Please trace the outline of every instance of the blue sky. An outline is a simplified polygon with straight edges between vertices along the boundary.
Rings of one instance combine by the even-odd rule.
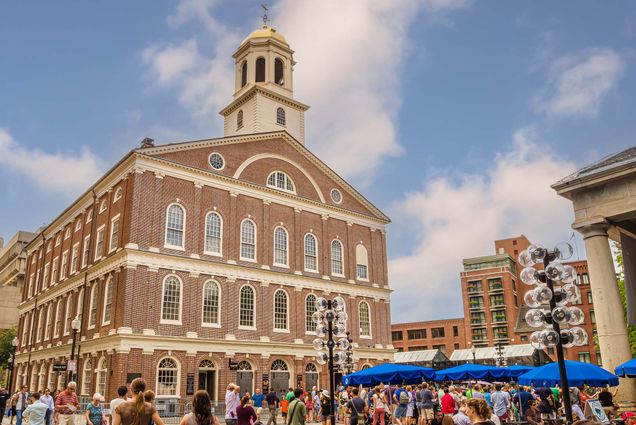
[[[493,253],[493,239],[522,234],[547,244],[571,237],[572,206],[555,195],[548,185],[580,166],[633,145],[636,126],[636,3],[626,1],[526,2],[451,0],[296,1],[282,0],[271,2],[273,26],[285,35],[295,51],[295,98],[312,106],[307,115],[307,145],[394,219],[388,230],[394,321],[461,316],[458,275],[463,257]],[[217,111],[232,99],[232,53],[244,36],[259,25],[259,1],[184,0],[127,2],[125,6],[104,2],[5,2],[0,8],[0,233],[6,239],[19,229],[33,229],[55,217],[68,203],[146,135],[162,142],[221,136],[222,127]],[[419,299],[412,294],[431,294]]]

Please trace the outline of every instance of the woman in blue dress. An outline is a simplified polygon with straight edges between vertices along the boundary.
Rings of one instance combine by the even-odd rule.
[[[87,406],[85,414],[86,420],[86,425],[106,425],[106,420],[105,415],[101,406],[100,401],[102,397],[99,393],[94,393],[92,402]]]

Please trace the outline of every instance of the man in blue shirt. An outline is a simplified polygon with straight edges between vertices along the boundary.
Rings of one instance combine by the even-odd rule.
[[[523,418],[525,413],[529,408],[529,402],[535,399],[530,392],[528,392],[526,387],[520,386],[518,392],[514,395],[513,400],[515,404],[519,409],[520,413],[520,417]]]
[[[276,391],[270,390],[266,396],[266,400],[269,412],[270,412],[270,416],[268,420],[267,425],[271,424],[276,425],[277,410],[279,403],[279,399]]]
[[[260,416],[262,412],[262,407],[263,401],[265,397],[262,393],[260,388],[257,388],[255,392],[252,396],[253,405],[257,415],[257,422],[260,422]]]
[[[48,411],[48,406],[40,401],[40,392],[34,392],[31,396],[31,403],[27,406],[22,415],[23,418],[28,420],[31,425],[44,425],[45,423],[46,412]]]

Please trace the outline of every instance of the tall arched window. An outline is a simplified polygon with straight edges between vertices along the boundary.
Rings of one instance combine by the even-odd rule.
[[[305,235],[304,242],[304,269],[307,271],[318,272],[317,257],[317,242],[316,238],[313,234],[309,233]]]
[[[239,317],[239,327],[255,328],[255,314],[254,310],[255,306],[255,298],[254,289],[248,285],[244,285],[240,290]]]
[[[181,324],[181,305],[182,281],[175,275],[169,275],[164,279],[163,286],[163,291],[161,317],[161,323],[177,324]]]
[[[356,247],[356,275],[358,279],[364,280],[368,280],[368,259],[367,250],[365,246],[359,243]]]
[[[239,129],[243,127],[243,117],[244,115],[243,110],[239,110],[237,114],[237,129]]]
[[[96,392],[105,395],[106,383],[107,369],[106,358],[102,357],[98,363],[97,375],[96,386]]]
[[[45,330],[44,341],[49,340],[50,336],[51,336],[51,332],[53,325],[53,312],[54,314],[52,302],[51,304],[50,302],[47,307],[46,317],[45,322],[43,325],[45,326]]]
[[[97,315],[98,307],[98,283],[95,283],[91,289],[90,300],[89,320],[88,324],[88,328],[94,328],[96,324]]]
[[[313,320],[313,314],[317,311],[316,306],[316,297],[314,294],[310,294],[306,297],[305,304],[305,324],[306,332],[315,332],[317,325]]]
[[[56,384],[55,379],[57,374],[58,373],[53,370],[54,361],[50,361],[48,372],[47,384],[46,388],[50,388],[51,392],[55,390],[55,386]]]
[[[54,328],[53,337],[55,338],[60,336],[61,329],[62,325],[62,310],[61,299],[58,299],[57,304],[56,302],[55,315]]]
[[[271,173],[268,177],[267,182],[267,186],[275,188],[292,193],[295,193],[295,187],[293,182],[291,178],[285,173],[281,171],[276,171]]]
[[[82,376],[81,395],[87,395],[85,396],[91,395],[91,387],[93,371],[92,362],[91,358],[87,358],[84,363],[83,375]]]
[[[220,287],[215,281],[209,280],[203,284],[203,289],[202,320],[203,326],[220,325],[220,319],[219,321],[220,313],[219,309],[220,303]]]
[[[247,78],[248,68],[247,61],[243,61],[242,65],[241,66],[241,87],[244,87],[247,83]]]
[[[265,58],[261,57],[260,57],[256,59],[255,77],[255,81],[258,82],[264,82],[265,80]]]
[[[44,330],[46,326],[44,322],[44,308],[40,308],[38,315],[38,328],[36,338],[36,342],[40,342],[42,340],[43,330]],[[24,331],[25,329],[24,335],[25,333],[26,335],[28,326],[25,326]],[[23,335],[23,339],[24,341],[24,337]]]
[[[282,60],[280,58],[276,58],[275,61],[275,83],[279,85],[284,85],[284,64]]]
[[[64,335],[68,335],[70,331],[71,327],[72,307],[72,299],[73,301],[72,293],[69,293],[67,297],[65,312],[64,325],[64,332],[63,330]]]
[[[84,288],[81,288],[78,294],[76,308],[76,317],[81,321],[83,317],[83,313],[82,308],[84,301]]]
[[[220,215],[215,212],[209,212],[206,217],[205,226],[205,253],[217,255],[221,255],[222,243],[222,223]]]
[[[165,246],[173,248],[178,248],[182,249],[184,246],[185,213],[183,207],[177,204],[172,204],[167,208],[166,225],[166,229]]]
[[[332,241],[331,247],[331,251],[332,269],[331,271],[333,275],[344,276],[343,264],[344,260],[343,259],[343,247],[341,242],[337,239]]]
[[[370,337],[371,335],[370,311],[370,307],[366,301],[362,301],[359,305],[359,314],[360,336],[363,337]]]
[[[274,330],[281,330],[285,331],[289,330],[288,319],[288,298],[287,294],[284,290],[280,289],[275,292],[274,297]]]
[[[174,358],[166,357],[159,361],[157,369],[157,396],[172,396],[177,395],[179,372],[178,364]]]
[[[282,266],[288,266],[288,235],[286,230],[282,227],[277,227],[274,232],[274,264]]]
[[[103,325],[110,324],[111,319],[113,288],[112,278],[108,278],[104,290],[104,301],[102,323]]]
[[[240,254],[240,258],[244,260],[256,260],[256,226],[253,221],[246,219],[241,223],[241,239]]]
[[[278,107],[277,110],[276,120],[278,125],[286,125],[286,120],[285,111],[282,107]]]
[[[39,369],[38,384],[37,389],[39,390],[45,388],[46,382],[47,372],[46,365],[44,361],[42,361],[42,363]]]

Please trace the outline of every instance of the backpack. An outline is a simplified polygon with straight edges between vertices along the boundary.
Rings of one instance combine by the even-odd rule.
[[[399,399],[399,404],[408,404],[409,400],[409,396],[407,391],[404,390],[400,392]]]

